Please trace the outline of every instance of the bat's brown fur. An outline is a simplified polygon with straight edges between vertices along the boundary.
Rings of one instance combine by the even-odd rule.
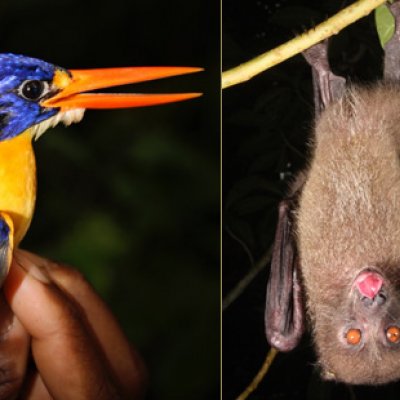
[[[342,99],[331,104],[322,114],[316,124],[313,155],[307,174],[307,179],[301,194],[296,219],[296,228],[302,277],[306,289],[308,313],[314,328],[314,336],[321,366],[326,376],[351,383],[379,384],[400,378],[400,346],[385,345],[385,326],[400,322],[400,302],[399,298],[400,266],[400,86],[380,84],[369,88],[350,88]],[[362,347],[348,346],[344,339],[344,327],[351,324],[357,310],[352,293],[353,283],[358,274],[364,269],[372,269],[382,274],[388,299],[384,314],[365,319],[369,331]]]

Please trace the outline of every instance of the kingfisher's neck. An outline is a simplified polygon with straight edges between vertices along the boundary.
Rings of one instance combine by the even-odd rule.
[[[30,224],[33,214],[36,195],[36,168],[34,155],[32,145],[32,136],[31,129],[28,130],[9,140],[0,141],[0,211],[9,214],[13,221],[14,225],[14,242],[16,247],[24,236]]]

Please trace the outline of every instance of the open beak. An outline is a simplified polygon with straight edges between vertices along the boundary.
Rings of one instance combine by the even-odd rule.
[[[151,94],[144,94],[86,93],[87,91],[140,82],[197,72],[202,70],[201,68],[187,67],[127,67],[125,68],[113,68],[81,70],[69,70],[70,76],[63,71],[57,71],[55,76],[54,83],[62,89],[52,97],[41,102],[41,106],[68,109],[73,109],[77,108],[94,109],[125,108],[155,105],[185,100],[197,97],[202,93]]]

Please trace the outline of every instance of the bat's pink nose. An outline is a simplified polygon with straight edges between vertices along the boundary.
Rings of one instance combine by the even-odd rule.
[[[361,295],[370,299],[374,299],[377,294],[378,294],[382,287],[383,281],[382,276],[377,273],[370,271],[363,272],[356,278],[355,284],[357,288]]]

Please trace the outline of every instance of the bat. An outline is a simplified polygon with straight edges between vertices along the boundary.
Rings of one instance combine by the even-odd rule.
[[[305,58],[312,67],[313,75],[316,118],[312,142],[312,156],[308,166],[298,175],[289,191],[288,197],[280,203],[270,274],[267,285],[265,316],[265,331],[270,345],[281,351],[289,351],[297,346],[308,323],[311,328],[322,378],[353,384],[377,385],[400,380],[400,1],[389,6],[396,20],[395,34],[385,47],[384,80],[368,86],[346,85],[345,79],[334,74],[329,67],[326,42],[320,43],[305,52]]]

